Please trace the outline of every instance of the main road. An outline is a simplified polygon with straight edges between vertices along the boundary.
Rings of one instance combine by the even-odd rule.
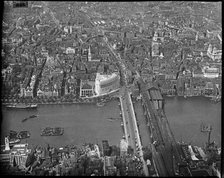
[[[149,99],[149,95],[147,94],[146,85],[143,81],[141,77],[135,69],[131,68],[132,71],[136,73],[137,79],[140,84],[141,92],[144,96],[143,97],[145,101],[145,105],[147,109],[148,118],[148,122],[151,127],[151,131],[153,130],[152,134],[153,140],[149,138],[149,145],[151,146],[153,155],[153,160],[155,163],[156,168],[155,168],[158,172],[159,176],[165,176],[172,175],[176,175],[175,164],[180,162],[179,154],[176,147],[176,143],[164,112],[162,112],[163,117],[160,117],[154,107],[153,103]],[[132,103],[129,92],[127,88],[128,84],[127,79],[127,75],[126,71],[127,71],[126,65],[131,66],[133,65],[125,64],[124,60],[121,59],[120,55],[115,53],[112,47],[109,43],[107,38],[99,27],[96,27],[97,31],[101,33],[104,41],[119,66],[121,74],[121,78],[123,82],[125,87],[124,92],[124,97],[123,97],[126,102],[126,106],[124,101],[123,103],[127,108],[127,112],[130,116],[128,124],[130,136],[132,141],[131,143],[133,146],[135,151],[137,151],[136,147],[138,147],[138,152],[141,157],[144,167],[145,175],[148,175],[148,169],[145,168],[146,166],[143,156],[142,147],[139,133],[138,128],[136,123],[136,119],[134,114]],[[90,17],[87,15],[88,20],[95,26],[91,21]],[[138,143],[134,146],[133,141]],[[156,146],[156,142],[159,144]]]
[[[122,85],[123,85],[120,92],[121,94],[120,99],[122,108],[123,118],[125,129],[128,134],[128,136],[126,136],[128,140],[129,145],[133,148],[135,153],[139,155],[143,165],[144,174],[147,176],[149,175],[148,169],[145,161],[143,157],[143,153],[141,141],[138,128],[134,110],[133,105],[130,94],[131,94],[129,90],[128,91],[127,73],[127,69],[120,56],[115,53],[111,45],[108,41],[107,37],[105,36],[103,31],[97,27],[95,25],[87,14],[83,12],[88,21],[92,24],[103,37],[103,39],[109,50],[110,51],[119,67]]]

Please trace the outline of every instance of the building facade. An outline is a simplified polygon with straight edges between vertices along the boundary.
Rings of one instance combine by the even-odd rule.
[[[219,77],[219,69],[217,68],[210,68],[208,67],[204,69],[204,77],[209,78],[215,78]]]
[[[94,82],[90,81],[82,81],[81,79],[80,84],[80,97],[90,97],[94,95],[95,94],[94,91]]]
[[[222,50],[217,49],[216,47],[212,47],[212,45],[210,44],[207,50],[207,56],[209,56],[213,61],[216,60],[221,60],[222,56]]]
[[[95,91],[96,95],[103,95],[109,93],[118,89],[119,89],[120,85],[120,79],[119,74],[115,73],[113,73],[110,75],[103,75],[99,73],[97,73],[95,81]]]
[[[70,47],[69,46],[66,50],[66,54],[75,54],[75,49]]]

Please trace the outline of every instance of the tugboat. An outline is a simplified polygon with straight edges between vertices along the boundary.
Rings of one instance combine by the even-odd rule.
[[[64,131],[64,129],[60,127],[57,127],[53,128],[53,136],[58,136],[63,135]]]
[[[50,128],[52,127],[48,127],[44,129],[43,129],[41,133],[41,136],[58,136],[63,135],[64,131],[64,129],[60,127]]]
[[[41,133],[41,136],[51,136],[52,134],[52,128],[48,127],[44,129],[43,129]]]
[[[17,137],[20,139],[25,139],[30,137],[30,132],[28,131],[22,131],[18,133]]]
[[[38,116],[39,115],[33,115],[29,116],[29,118],[34,118]]]
[[[22,120],[22,122],[24,122],[29,119],[37,117],[39,115],[32,115],[28,117],[27,117]]]
[[[27,104],[21,103],[17,103],[15,104],[11,104],[6,106],[6,108],[19,109],[36,109],[38,105],[36,104]]]

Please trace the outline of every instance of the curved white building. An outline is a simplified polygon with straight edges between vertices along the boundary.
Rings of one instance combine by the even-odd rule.
[[[97,73],[95,81],[95,91],[96,95],[103,95],[111,92],[115,90],[119,89],[120,85],[120,79],[119,74],[115,73],[113,73],[110,75],[102,75],[99,73]]]
[[[209,78],[215,78],[219,77],[219,69],[217,68],[205,68],[204,71],[204,77]]]

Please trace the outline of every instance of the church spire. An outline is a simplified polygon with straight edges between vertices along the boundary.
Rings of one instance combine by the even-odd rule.
[[[88,54],[88,61],[91,61],[91,52],[90,47],[89,45]]]

